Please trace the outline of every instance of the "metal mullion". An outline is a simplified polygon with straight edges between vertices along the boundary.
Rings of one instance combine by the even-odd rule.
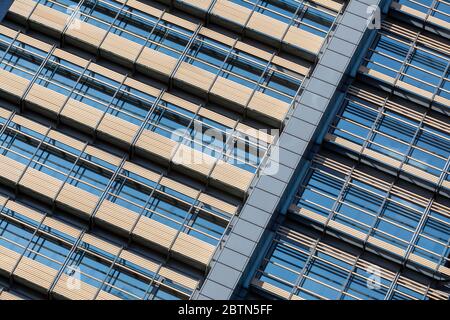
[[[124,85],[125,82],[128,78],[128,74],[126,74],[122,80],[122,81],[118,86],[115,91],[110,100],[106,106],[106,108],[103,112],[95,127],[94,128],[93,132],[94,136],[94,139],[96,139],[98,134],[97,132],[100,125],[106,115],[112,104],[114,100],[117,96],[121,89]]]
[[[450,237],[444,247],[443,252],[439,255],[440,259],[440,262],[438,263],[436,263],[436,267],[433,273],[433,274],[437,274],[439,272],[439,268],[442,264],[442,262],[445,262],[446,257],[444,255],[447,250],[450,246]],[[430,209],[431,211],[431,207],[432,207],[431,205]],[[449,163],[448,161],[447,163]]]
[[[120,15],[122,12],[124,7],[127,5],[128,1],[129,0],[124,0],[124,1],[120,8],[117,12],[114,18],[111,23],[110,23],[106,32],[99,44],[96,50],[96,57],[98,58],[100,55],[100,50],[102,45],[106,39],[110,31],[117,19]]]
[[[252,17],[254,13],[256,8],[258,7],[262,0],[255,0],[255,2],[251,11],[249,15],[243,25],[242,28],[239,33],[240,34],[244,35],[245,33],[245,29],[247,29],[247,26]]]
[[[71,98],[75,90],[75,89],[82,79],[89,67],[92,62],[92,60],[89,60],[81,73],[80,73],[78,78],[76,82],[65,99],[65,100],[62,106],[58,112],[56,116],[57,117],[56,122],[57,120],[57,125],[59,125],[61,121],[61,115],[64,109]]]
[[[386,106],[388,99],[388,95],[382,100],[384,100],[382,105],[381,105],[379,109],[376,117],[372,124],[372,125],[362,145],[361,151],[358,156],[358,162],[360,162],[364,151],[372,141],[374,137],[374,133],[376,129],[379,125],[383,116],[384,116]]]
[[[76,158],[70,169],[65,176],[65,178],[60,186],[53,199],[52,200],[52,211],[55,210],[56,205],[56,201],[59,195],[70,176],[74,169],[77,165],[81,157],[84,153],[88,145],[88,142],[85,142],[83,147],[79,154]]]
[[[393,280],[391,281],[391,285],[390,285],[386,294],[384,300],[391,300],[391,298],[393,294],[394,288],[397,284],[400,277],[400,272],[401,274],[400,268],[396,273]]]
[[[173,159],[177,153],[180,148],[181,144],[185,145],[184,143],[186,140],[191,127],[193,125],[194,121],[198,116],[199,112],[202,107],[200,104],[194,114],[189,121],[189,124],[187,125],[185,130],[182,136],[180,136],[180,140],[175,147],[174,152],[173,152],[171,157],[169,160],[169,170],[171,169],[173,161]],[[155,126],[159,128],[159,125],[153,125]]]
[[[342,286],[338,300],[342,300],[343,296],[344,298],[344,293],[348,288],[350,283],[350,279],[354,276],[354,273],[356,269],[362,253],[361,253],[356,256],[355,255],[355,259],[352,265],[350,271],[349,269],[349,274],[345,281],[345,282]]]
[[[424,113],[421,118],[418,124],[417,125],[414,135],[408,144],[408,148],[406,152],[402,154],[404,155],[403,160],[402,160],[400,165],[397,170],[397,177],[399,177],[401,172],[402,171],[407,159],[410,157],[410,154],[413,149],[413,145],[417,142],[418,136],[423,126],[423,123],[426,116],[426,113]]]
[[[158,283],[157,277],[160,277],[159,273],[161,270],[163,266],[163,265],[162,261],[161,263],[158,263],[158,267],[154,273],[153,277],[150,280],[149,284],[148,284],[143,296],[142,300],[147,300],[149,299],[151,295],[153,290],[153,286],[155,282]]]
[[[335,201],[333,205],[330,209],[330,213],[327,218],[324,224],[324,230],[329,227],[328,226],[329,222],[333,219],[337,212],[338,208],[338,207],[342,202],[343,204],[343,198],[344,194],[350,186],[350,182],[353,177],[352,176],[356,165],[353,165],[345,180]]]
[[[127,161],[127,155],[124,155],[120,163],[116,168],[109,181],[98,200],[95,207],[94,208],[90,214],[89,221],[89,226],[92,227],[94,223],[94,220],[95,216],[101,205],[105,199],[112,185],[121,171],[125,162]]]
[[[83,4],[84,4],[85,0],[80,0],[76,8],[74,8],[72,13],[67,20],[65,25],[60,35],[60,43],[61,47],[64,47],[65,41],[65,35],[67,31],[77,15],[78,11],[81,15],[80,9]],[[66,7],[66,11],[67,10],[71,7]]]
[[[132,63],[133,68],[132,73],[133,74],[137,73],[136,72],[136,66],[137,62],[143,51],[149,41],[150,38],[153,34],[156,28],[160,23],[162,19],[162,18],[166,12],[165,8],[161,13],[154,25],[146,37],[144,44],[141,47],[136,57]]]
[[[303,1],[298,3],[297,8],[295,12],[291,17],[289,22],[281,38],[280,38],[282,43],[283,42],[291,26],[296,27],[294,23],[296,23],[295,15],[296,17],[298,14],[298,23],[300,24],[302,23],[301,20],[304,16],[307,10],[302,9],[299,15],[299,11],[301,6],[306,6],[306,5],[305,1]]]
[[[228,51],[220,67],[215,75],[213,80],[207,91],[207,95],[206,99],[207,103],[209,101],[210,93],[220,73],[221,73],[231,54],[235,54],[233,53],[237,44],[239,40],[239,38],[235,38],[233,44]]]
[[[28,242],[25,247],[24,245],[23,251],[20,256],[18,260],[16,261],[14,266],[11,270],[10,275],[11,273],[10,281],[10,285],[13,281],[14,275],[14,273],[25,254],[32,241],[36,235],[38,231],[42,225],[43,222],[47,216],[45,213],[39,223],[36,227],[33,227],[34,229],[33,233],[29,240],[28,241]],[[0,208],[0,212],[4,212],[3,211],[5,207]]]
[[[119,250],[106,273],[105,277],[98,288],[97,291],[93,297],[92,300],[96,300],[105,283],[116,263],[123,250],[123,246],[121,246]]]
[[[315,240],[313,245],[311,246],[310,247],[310,251],[308,257],[305,262],[304,266],[301,271],[298,275],[297,278],[293,284],[293,286],[289,295],[289,300],[291,299],[294,294],[294,291],[296,291],[299,289],[301,289],[301,285],[304,281],[304,274],[305,276],[307,270],[310,266],[310,264],[315,257],[316,252],[317,253],[318,249],[317,247],[320,242],[319,238]]]
[[[429,6],[427,11],[428,11],[424,19],[422,20],[427,21],[430,16],[432,15],[433,11],[435,11],[435,8],[438,1],[434,0],[433,0],[430,6]]]
[[[435,98],[438,93],[438,91],[443,89],[443,85],[445,82],[446,74],[449,72],[450,68],[450,60],[448,60],[447,63],[446,67],[440,78],[439,83],[436,87],[436,89],[432,96],[431,100],[431,104],[433,102]],[[435,1],[437,0],[433,0]]]
[[[372,224],[368,230],[365,238],[362,243],[363,245],[364,250],[366,246],[368,241],[371,234],[375,228],[375,226],[379,220],[381,214],[385,211],[385,207],[387,203],[393,188],[394,184],[397,179],[393,180],[395,181],[392,181],[387,191],[386,190],[386,195],[384,196],[379,208],[375,214],[374,219]]]
[[[152,104],[147,113],[139,128],[136,132],[130,143],[130,147],[129,151],[130,157],[133,157],[135,152],[135,146],[142,133],[145,129],[145,127],[148,123],[148,122],[154,111],[159,104],[159,103],[162,99],[163,95],[166,93],[166,89],[161,89],[159,93],[155,100]]]
[[[217,2],[217,0],[212,0],[209,6],[205,12],[205,16],[204,19],[206,23],[205,24],[205,25],[209,25],[210,19],[211,14],[214,7]]]
[[[166,257],[166,264],[171,256],[171,254],[173,246],[178,238],[178,235],[179,237],[180,233],[184,233],[183,229],[185,229],[185,225],[188,217],[192,212],[194,205],[198,200],[201,193],[200,191],[199,191],[195,199],[194,203],[190,205],[190,207],[185,216],[183,221],[180,225],[180,227],[177,231],[176,234],[173,239],[171,244],[170,244],[168,249],[168,253]]]
[[[148,196],[144,205],[140,211],[137,215],[136,219],[131,228],[128,234],[128,244],[130,244],[132,240],[132,236],[135,228],[139,221],[141,216],[142,216],[147,209],[150,199],[153,199],[153,195],[155,191],[155,190],[160,184],[160,183],[164,177],[164,175],[162,172],[159,177],[155,187],[154,186]]]
[[[56,47],[54,44],[51,49],[48,51],[46,56],[39,67],[34,74],[33,78],[30,81],[20,99],[19,106],[21,114],[23,112],[25,100],[32,87],[35,83],[41,72],[46,65],[50,58],[52,57]]]
[[[3,62],[3,60],[10,51],[12,47],[13,47],[15,42],[18,41],[18,37],[23,33],[19,32],[18,32],[12,40],[11,42],[6,49],[3,55],[1,56],[0,60],[0,64],[4,63]]]
[[[170,90],[173,86],[173,84],[174,78],[178,70],[186,56],[192,45],[196,39],[200,31],[203,27],[202,23],[199,23],[197,26],[195,31],[190,36],[190,38],[183,51],[177,60],[177,62],[169,77],[169,88]]]
[[[75,241],[72,245],[72,247],[69,252],[65,258],[65,259],[57,273],[52,283],[49,288],[47,293],[50,298],[50,296],[65,269],[71,258],[71,257],[77,248],[83,237],[86,233],[86,229],[82,229],[80,233]]]
[[[397,86],[397,83],[404,74],[405,69],[407,64],[408,64],[412,57],[413,52],[417,49],[417,42],[420,35],[420,32],[416,32],[416,34],[414,38],[409,44],[409,48],[408,52],[405,57],[398,71],[393,83],[393,87]]]
[[[16,184],[15,185],[15,195],[17,195],[20,182],[24,176],[29,167],[37,153],[40,149],[44,141],[48,136],[49,132],[51,131],[51,127],[48,127],[46,132],[42,139],[40,139],[39,144],[38,144],[30,158],[28,159],[28,163],[26,164],[24,169],[20,176],[19,177]]]
[[[271,65],[276,54],[277,53],[273,52],[270,59],[267,62],[265,68],[259,78],[253,89],[251,94],[248,99],[244,107],[244,115],[246,115],[247,114],[248,106],[250,102],[254,96],[260,85],[262,80],[265,79],[267,73],[270,66]],[[236,54],[237,57],[240,55]],[[278,93],[278,90],[274,90],[277,91]]]
[[[16,113],[15,111],[12,111],[8,118],[6,120],[4,124],[2,126],[0,123],[0,137],[2,136],[9,126],[12,121],[13,118],[15,117]],[[11,129],[13,129],[12,127]]]
[[[236,129],[239,122],[237,120],[233,128],[233,134],[229,135],[226,140],[224,146],[225,144],[225,151],[223,148],[221,151],[221,156],[216,158],[212,167],[209,173],[208,174],[207,183],[209,183],[210,178],[219,160],[222,160],[226,162],[226,161],[229,157],[229,153],[234,149],[232,145],[235,141],[234,133],[236,132]],[[231,150],[226,150],[229,149]]]

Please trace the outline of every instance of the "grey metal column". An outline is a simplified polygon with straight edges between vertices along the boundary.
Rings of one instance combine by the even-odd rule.
[[[0,0],[0,23],[3,20],[7,13],[10,7],[14,0]]]
[[[247,200],[235,221],[230,234],[223,245],[221,250],[216,253],[212,262],[210,271],[200,290],[194,293],[193,299],[223,300],[230,299],[243,274],[252,256],[256,254],[255,250],[275,210],[280,205],[280,200],[302,159],[316,131],[321,129],[320,123],[328,107],[332,105],[332,99],[337,91],[346,73],[350,69],[351,60],[357,51],[368,28],[368,7],[372,5],[378,6],[384,0],[350,0],[340,20],[338,20],[336,28],[320,56],[311,77],[298,98],[296,106],[291,111],[284,130],[279,139],[279,169],[277,174],[261,176],[255,182]]]

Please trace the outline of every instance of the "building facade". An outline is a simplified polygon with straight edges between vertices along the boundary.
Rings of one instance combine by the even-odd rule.
[[[443,0],[286,0],[157,0],[7,0],[0,4],[0,122],[0,299],[118,299],[149,300],[172,299],[449,299],[450,270],[450,40],[450,4]]]

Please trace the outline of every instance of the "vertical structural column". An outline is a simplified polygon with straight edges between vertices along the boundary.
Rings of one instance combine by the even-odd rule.
[[[368,7],[373,5],[380,6],[383,0],[350,0],[341,18],[337,23],[335,31],[324,48],[312,73],[299,97],[295,106],[290,112],[285,128],[279,138],[279,152],[270,156],[278,158],[279,167],[276,173],[272,175],[263,175],[257,178],[239,215],[235,220],[230,233],[221,247],[216,253],[210,265],[211,269],[201,288],[193,294],[193,299],[222,300],[230,299],[236,289],[245,279],[246,273],[251,267],[251,258],[257,255],[262,244],[262,236],[288,188],[287,188],[302,160],[325,121],[325,112],[332,107],[334,98],[344,77],[351,68],[351,63],[359,48],[364,46],[363,38],[368,29]],[[273,157],[271,161],[278,161]]]
[[[7,13],[11,5],[14,0],[0,0],[0,23],[3,20]]]

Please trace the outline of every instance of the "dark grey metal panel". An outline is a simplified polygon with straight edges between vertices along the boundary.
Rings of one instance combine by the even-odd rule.
[[[324,48],[310,79],[306,83],[300,96],[296,98],[297,103],[288,116],[285,128],[278,141],[280,160],[278,172],[270,176],[259,176],[253,183],[248,198],[239,215],[235,217],[230,235],[214,256],[211,266],[211,270],[202,288],[194,294],[194,299],[230,299],[246,268],[269,222],[298,166],[305,155],[305,151],[316,131],[322,129],[319,125],[349,66],[367,29],[368,14],[367,9],[369,5],[378,5],[382,0],[351,0],[348,5],[333,34]],[[270,158],[269,161],[278,161]]]
[[[0,23],[3,20],[7,13],[9,8],[13,2],[15,0],[0,0]]]

